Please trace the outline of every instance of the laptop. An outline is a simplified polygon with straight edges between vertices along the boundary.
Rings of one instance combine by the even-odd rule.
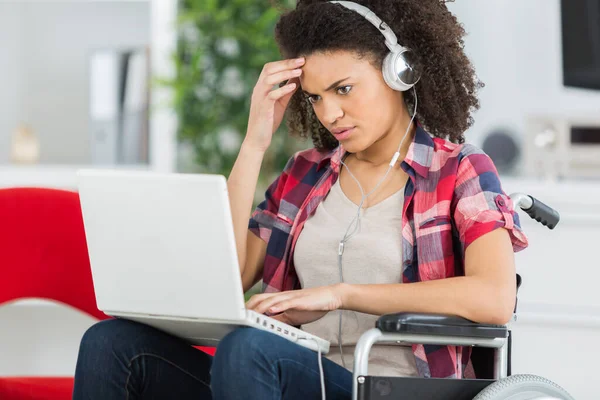
[[[223,175],[197,174],[165,174],[146,171],[129,171],[98,169],[83,169],[78,171],[78,186],[97,305],[100,310],[109,315],[143,323],[184,339],[193,345],[214,346],[229,332],[239,327],[246,326],[268,331],[313,350],[328,354],[329,342],[289,325],[245,308],[243,289],[239,269],[226,181]]]

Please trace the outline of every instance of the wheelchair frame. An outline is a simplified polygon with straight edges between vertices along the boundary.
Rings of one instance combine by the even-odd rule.
[[[504,336],[496,337],[488,337],[449,335],[443,335],[444,325],[428,326],[417,323],[417,329],[431,330],[440,329],[441,334],[398,333],[384,332],[378,328],[371,329],[363,334],[357,344],[354,355],[353,382],[353,400],[365,399],[372,388],[366,386],[368,379],[368,356],[373,345],[377,343],[418,344],[452,345],[463,346],[474,346],[494,348],[494,380],[498,380],[508,376],[508,362],[509,358],[508,343],[508,330],[506,326],[499,327],[491,325],[489,326],[500,328],[504,331]],[[411,322],[402,321],[405,316],[419,317],[424,315],[403,313],[395,315],[406,327],[410,327]],[[481,383],[486,385],[479,385],[478,390],[488,385],[494,381],[480,379]],[[474,332],[479,328],[485,328],[486,325],[473,324],[471,328]],[[405,378],[412,381],[425,379],[422,378]],[[461,382],[455,382],[455,386],[461,385]],[[447,318],[443,316],[438,317],[442,320]],[[430,381],[428,385],[434,382]],[[467,382],[472,380],[464,380]]]

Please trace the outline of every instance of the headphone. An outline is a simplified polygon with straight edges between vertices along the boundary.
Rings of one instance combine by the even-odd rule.
[[[409,49],[399,44],[396,36],[392,29],[368,8],[350,1],[328,1],[331,3],[336,3],[341,5],[346,8],[357,12],[377,28],[385,38],[385,45],[390,51],[385,58],[383,62],[382,69],[383,77],[387,85],[394,90],[399,91],[406,91],[410,89],[419,81],[421,74],[414,66],[415,64],[412,53]]]

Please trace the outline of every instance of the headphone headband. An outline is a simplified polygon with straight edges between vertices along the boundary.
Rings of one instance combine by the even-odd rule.
[[[378,29],[385,39],[385,45],[390,51],[383,61],[382,68],[382,72],[384,80],[392,89],[400,91],[405,91],[411,88],[417,83],[420,78],[420,73],[414,69],[412,54],[407,48],[399,44],[396,36],[392,29],[373,12],[366,7],[351,1],[341,1],[335,0],[328,3],[336,3],[346,8],[357,12]]]
[[[385,43],[390,51],[398,51],[405,48],[399,44],[396,36],[392,29],[372,11],[366,7],[350,1],[339,1],[330,1],[330,3],[336,3],[341,5],[360,14],[379,30],[385,38]]]

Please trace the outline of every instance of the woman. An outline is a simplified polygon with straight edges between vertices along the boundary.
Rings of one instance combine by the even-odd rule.
[[[389,51],[383,36],[385,25],[375,26],[356,11],[334,3],[313,0],[299,1],[296,9],[282,16],[274,33],[285,59],[265,65],[253,92],[247,133],[228,183],[241,275],[246,291],[262,278],[264,293],[252,297],[246,307],[266,314],[332,341],[331,353],[322,361],[328,398],[351,398],[351,370],[354,343],[363,332],[372,327],[378,315],[396,312],[427,312],[456,315],[483,323],[504,324],[511,318],[516,294],[514,252],[527,246],[509,197],[502,191],[492,160],[475,147],[464,144],[463,132],[472,124],[472,112],[478,108],[477,89],[481,86],[463,49],[464,30],[440,0],[359,0],[390,27],[402,45],[412,49],[408,77],[420,80],[396,88],[382,72],[382,63]],[[238,329],[224,338],[213,359],[169,335],[130,321],[115,320],[95,324],[83,337],[76,371],[74,398],[313,399],[320,395],[319,369],[316,353],[272,334],[251,328]],[[371,353],[371,372],[409,376],[461,378],[469,372],[469,350],[457,346],[376,346]],[[314,148],[295,154],[266,193],[265,201],[251,214],[251,206],[263,157],[287,109],[290,132],[312,138]]]

